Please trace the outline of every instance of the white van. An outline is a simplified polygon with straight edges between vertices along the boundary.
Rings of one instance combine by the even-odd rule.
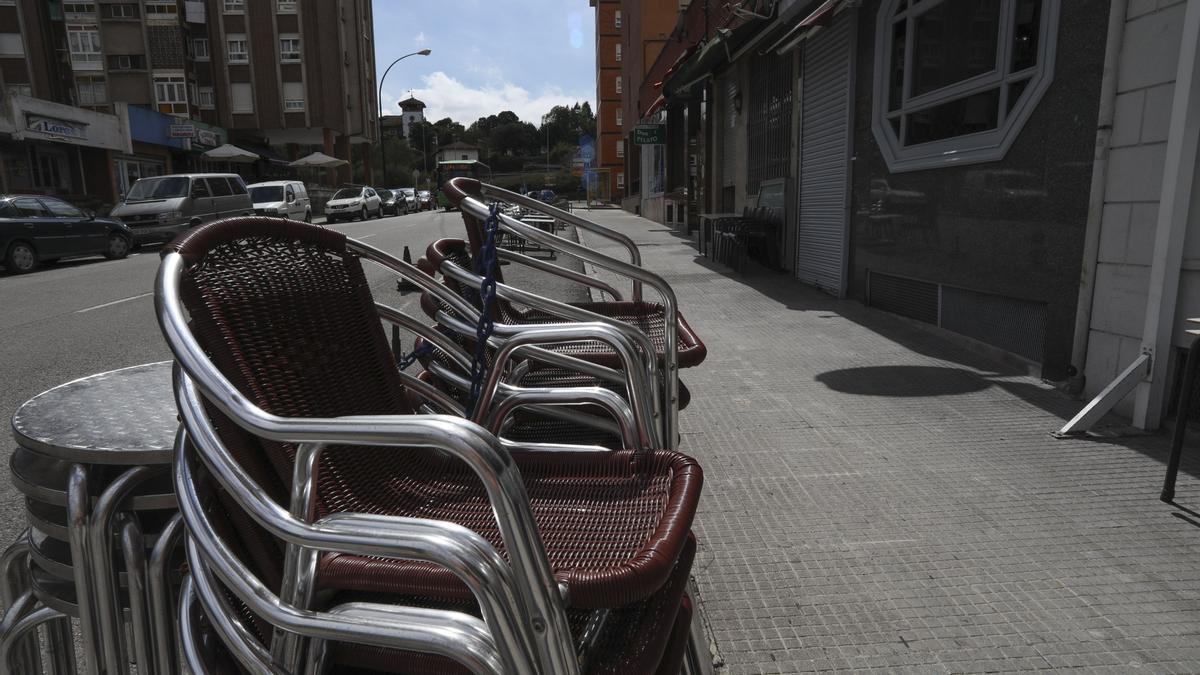
[[[298,181],[269,181],[257,183],[247,186],[256,214],[280,217],[293,220],[312,221],[311,203],[303,183]]]

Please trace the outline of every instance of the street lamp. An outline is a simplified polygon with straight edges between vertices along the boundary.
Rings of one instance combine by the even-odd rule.
[[[392,62],[385,71],[379,82],[379,90],[377,100],[377,106],[378,110],[377,121],[378,140],[380,144],[381,150],[382,175],[385,189],[387,189],[387,182],[386,144],[382,135],[382,93],[383,85],[387,75],[393,66],[403,59],[416,55],[427,56],[431,54],[431,50],[427,48],[411,53],[403,55]]]

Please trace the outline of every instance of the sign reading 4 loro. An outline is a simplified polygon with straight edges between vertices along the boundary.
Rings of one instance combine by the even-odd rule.
[[[638,145],[666,144],[666,129],[664,124],[641,124],[634,127],[633,138],[634,143]]]

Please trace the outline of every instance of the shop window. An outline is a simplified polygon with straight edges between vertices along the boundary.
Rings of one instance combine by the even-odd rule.
[[[281,62],[299,63],[301,59],[301,54],[300,37],[297,35],[284,35],[279,38],[280,50],[280,58]]]
[[[278,0],[277,5],[277,13],[296,13],[297,9],[297,2],[294,0]]]
[[[139,18],[138,5],[133,3],[118,3],[103,5],[106,13],[104,17],[114,19],[134,19]]]
[[[106,80],[102,77],[78,77],[75,82],[76,90],[76,104],[80,106],[90,106],[103,105],[107,103],[107,97]]]
[[[193,49],[194,58],[199,61],[206,61],[210,60],[209,40],[206,38],[196,38],[191,41]]]
[[[1001,160],[1051,82],[1060,0],[885,0],[877,18],[877,33],[882,43],[876,54],[873,130],[891,172]]]
[[[58,151],[48,151],[38,147],[30,147],[30,153],[33,185],[38,188],[61,190],[69,189],[70,174],[67,165],[67,159],[65,154]]]
[[[253,98],[253,91],[250,83],[234,83],[230,85],[231,99],[231,111],[235,113],[251,113],[254,111]]]
[[[248,46],[245,34],[234,34],[232,33],[227,35],[227,51],[229,63],[247,63],[249,59],[248,56]]]
[[[245,10],[245,0],[224,0],[223,4],[225,13],[243,13]]]
[[[145,59],[144,55],[113,55],[108,57],[108,66],[109,70],[145,70]]]
[[[214,88],[210,86],[205,87],[199,87],[197,94],[197,100],[198,106],[202,109],[215,109],[215,103]]]
[[[134,158],[117,158],[116,163],[119,190],[122,194],[127,193],[129,189],[138,179],[163,175],[165,168],[163,162]]]
[[[98,29],[96,25],[67,25],[67,34],[72,66],[74,70],[102,70],[102,52]]]
[[[301,82],[285,82],[283,85],[283,100],[285,112],[301,112],[305,110],[305,97],[304,84]]]
[[[793,102],[793,63],[790,53],[781,56],[773,55],[757,57],[751,64],[751,69],[755,74],[749,84],[749,106],[747,123],[748,155],[748,170],[747,191],[751,194],[757,193],[760,181],[787,176],[791,156],[791,138]]]
[[[153,79],[156,103],[158,111],[165,114],[188,115],[188,103],[185,78],[181,75],[155,75]]]

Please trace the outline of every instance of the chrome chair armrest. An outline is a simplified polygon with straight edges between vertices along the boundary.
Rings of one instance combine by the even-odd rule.
[[[614,299],[619,301],[623,299],[622,294],[614,287],[596,277],[574,271],[552,263],[506,249],[497,249],[497,254],[500,259],[520,264],[590,287],[595,288],[611,295]]]

